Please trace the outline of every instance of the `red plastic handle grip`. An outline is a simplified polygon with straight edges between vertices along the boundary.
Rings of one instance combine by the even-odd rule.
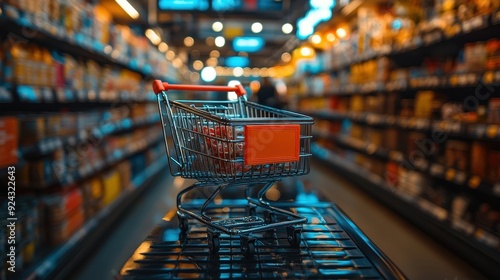
[[[242,96],[246,94],[246,92],[242,85],[236,85],[233,87],[228,86],[198,85],[173,84],[166,83],[160,80],[155,80],[153,83],[153,90],[157,95],[162,91],[175,90],[179,90],[202,91],[223,91],[221,92],[234,91],[238,97]]]

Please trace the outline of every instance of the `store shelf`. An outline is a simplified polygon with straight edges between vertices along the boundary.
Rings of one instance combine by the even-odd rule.
[[[302,113],[319,119],[339,121],[346,119],[356,122],[374,126],[391,127],[395,127],[407,130],[430,132],[441,132],[447,135],[461,137],[470,139],[492,141],[500,141],[500,125],[496,124],[477,123],[466,123],[454,121],[442,120],[436,120],[417,118],[409,118],[387,115],[371,113],[345,112],[339,112],[322,110],[308,111],[303,109]]]
[[[332,135],[328,133],[315,133],[313,138],[323,138],[334,142],[348,149],[357,151],[369,156],[374,156],[387,161],[393,161],[408,169],[415,170],[430,176],[435,179],[441,180],[458,187],[466,189],[477,195],[482,195],[486,200],[490,200],[500,204],[500,182],[494,185],[487,182],[478,176],[474,176],[465,172],[436,163],[429,160],[420,159],[417,161],[413,161],[406,157],[402,152],[394,150],[387,150],[375,144],[345,136]]]
[[[0,34],[11,36],[11,40],[25,42],[27,36],[31,42],[54,49],[77,56],[89,59],[102,64],[114,65],[123,68],[139,73],[148,78],[157,78],[165,81],[174,82],[172,76],[164,76],[153,73],[153,68],[149,65],[140,65],[138,61],[134,59],[130,59],[126,54],[113,54],[113,50],[108,48],[100,42],[89,37],[82,33],[77,32],[73,35],[69,35],[62,26],[58,26],[50,21],[41,19],[38,17],[27,12],[21,11],[14,7],[7,4],[1,4],[0,8],[2,12],[0,15],[0,23],[7,28],[3,28]]]
[[[144,150],[153,145],[163,140],[163,135],[153,136],[148,140],[142,139],[122,149],[117,149],[115,150],[103,160],[96,161],[85,165],[85,168],[78,168],[78,170],[71,170],[64,173],[64,178],[57,178],[50,182],[41,183],[34,185],[22,186],[22,188],[29,189],[46,189],[51,187],[68,185],[92,176],[105,169],[110,167],[123,160],[139,152]]]
[[[500,86],[500,70],[489,70],[487,71],[475,72],[455,73],[444,75],[440,75],[413,77],[385,82],[369,82],[362,84],[353,84],[343,85],[333,90],[328,90],[321,94],[313,94],[299,95],[299,99],[310,98],[316,98],[336,96],[369,95],[367,94],[386,92],[405,92],[423,90],[439,90],[450,89],[477,88],[480,84],[485,87],[496,87]]]
[[[102,139],[110,135],[133,130],[145,126],[147,126],[159,123],[160,119],[159,115],[156,114],[135,120],[127,118],[118,121],[101,123],[99,127],[96,127],[90,131],[82,130],[76,135],[61,137],[52,137],[44,139],[33,145],[19,148],[19,157],[28,158],[38,157],[50,154],[60,148],[82,144],[98,139]]]
[[[140,93],[136,96],[127,91],[114,92],[110,95],[109,92],[88,92],[82,89],[79,90],[66,87],[47,87],[27,85],[18,85],[12,86],[0,85],[0,107],[4,103],[9,103],[8,106],[2,106],[1,108],[11,111],[18,110],[21,108],[12,107],[13,103],[20,106],[42,110],[50,110],[52,105],[60,105],[60,107],[75,105],[81,106],[84,105],[94,106],[99,105],[108,105],[120,103],[130,104],[156,102],[156,95],[151,91]],[[38,108],[35,105],[40,104]]]
[[[412,41],[409,41],[407,45],[398,49],[391,46],[380,47],[380,51],[375,51],[365,52],[357,55],[352,59],[344,60],[339,62],[330,69],[325,69],[321,72],[337,72],[341,70],[349,68],[353,64],[365,62],[376,58],[385,57],[396,59],[400,63],[410,64],[414,61],[421,58],[426,55],[429,49],[441,47],[448,45],[457,45],[472,41],[486,40],[495,36],[500,24],[499,15],[500,11],[496,11],[491,14],[479,15],[462,22],[459,30],[455,34],[448,36],[441,30],[434,30],[423,33],[419,36],[415,36]]]
[[[86,222],[83,227],[76,232],[68,241],[53,250],[40,260],[35,262],[24,271],[23,276],[19,279],[53,279],[57,275],[60,279],[64,279],[64,275],[73,270],[88,253],[93,250],[106,232],[111,228],[113,224],[120,216],[138,197],[147,187],[154,177],[167,166],[167,158],[161,157],[162,158],[151,165],[133,179],[129,188],[126,188],[118,198],[108,206],[100,211],[96,216]]]
[[[493,248],[500,243],[499,238],[479,227],[473,225],[461,220],[453,218],[447,210],[437,206],[421,198],[412,196],[388,185],[384,179],[338,156],[332,152],[315,143],[312,145],[312,155],[328,164],[334,169],[354,181],[361,188],[407,219],[423,229],[469,261],[481,271],[487,275],[492,279],[500,279],[500,273],[498,269],[500,266],[500,253]]]

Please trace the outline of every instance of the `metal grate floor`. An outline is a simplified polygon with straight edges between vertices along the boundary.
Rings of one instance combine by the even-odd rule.
[[[220,252],[216,255],[210,255],[207,243],[206,227],[198,223],[194,220],[190,220],[190,227],[186,236],[180,238],[175,211],[169,212],[161,223],[139,247],[121,270],[122,279],[236,279],[240,278],[283,279],[400,279],[405,277],[399,271],[364,235],[361,231],[332,204],[316,202],[312,204],[278,203],[278,207],[289,209],[308,218],[308,223],[303,225],[301,247],[293,247],[289,245],[285,228],[256,235],[254,258],[246,258],[241,253],[239,236],[220,235]],[[208,213],[219,218],[233,218],[246,216],[246,201],[227,201],[222,204],[211,207]],[[192,204],[194,210],[200,205],[196,202]],[[259,209],[256,216],[265,215]]]

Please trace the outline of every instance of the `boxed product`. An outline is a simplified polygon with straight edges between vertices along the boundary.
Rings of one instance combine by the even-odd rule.
[[[0,117],[0,169],[4,167],[10,166],[16,164],[18,160],[17,154],[18,150],[18,122],[17,118],[13,117]]]
[[[400,189],[408,194],[413,197],[417,197],[421,195],[423,191],[425,186],[429,184],[429,179],[422,173],[415,171],[411,170],[407,170],[403,168],[399,168],[398,179],[399,185],[399,189]]]
[[[387,150],[391,151],[396,150],[400,150],[400,146],[399,131],[397,128],[390,127],[385,130],[385,135],[383,136],[384,140],[384,146]]]
[[[356,95],[352,97],[350,103],[350,111],[355,112],[363,112],[364,110],[364,97],[362,96]]]
[[[442,107],[443,103],[433,91],[420,91],[416,93],[415,103],[414,116],[418,118],[426,118],[424,119],[439,118],[440,116],[440,111]]]
[[[500,98],[492,98],[489,100],[488,117],[488,122],[491,123],[500,123]]]
[[[83,207],[86,219],[90,218],[96,214],[102,209],[103,205],[102,201],[104,193],[103,184],[102,180],[98,177],[94,177],[80,184],[80,188],[82,192],[83,200]]]
[[[44,115],[20,115],[18,117],[19,127],[18,132],[19,130],[19,146],[29,146],[33,145],[46,137],[46,123]]]
[[[123,189],[127,189],[131,187],[131,165],[130,161],[127,160],[120,163],[116,166],[116,168],[120,176],[120,183]]]
[[[414,100],[412,99],[401,99],[401,103],[400,116],[403,117],[409,118],[414,116]]]
[[[79,228],[83,225],[84,218],[82,206],[83,199],[81,191],[75,186],[69,186],[66,188],[60,189],[55,193],[42,197],[42,201],[45,211],[45,230],[47,235],[48,241],[50,245],[56,245],[65,241]]]
[[[448,167],[455,168],[461,171],[467,172],[468,168],[470,152],[469,150],[470,148],[468,143],[463,141],[453,140],[448,140],[445,144],[445,165]]]
[[[390,93],[386,95],[385,100],[386,98],[384,113],[388,115],[398,115],[400,111],[400,106],[401,102],[399,94],[395,93]]]
[[[385,96],[381,94],[378,94],[374,96],[367,96],[365,100],[365,112],[380,114],[385,114],[384,108],[385,106]]]
[[[112,203],[120,194],[122,190],[122,186],[120,180],[120,175],[118,171],[119,170],[114,169],[105,173],[102,177],[103,187],[104,192],[102,200],[103,206],[106,206]]]
[[[498,150],[492,150],[488,151],[488,173],[487,175],[490,182],[495,184],[496,183],[500,182],[500,151]]]
[[[361,140],[365,140],[363,138],[364,129],[363,126],[362,126],[358,124],[352,124],[350,136],[355,139]]]
[[[488,149],[485,143],[477,142],[479,141],[474,141],[471,146],[471,174],[477,176],[484,179],[487,178],[488,162],[487,158],[489,154]]]

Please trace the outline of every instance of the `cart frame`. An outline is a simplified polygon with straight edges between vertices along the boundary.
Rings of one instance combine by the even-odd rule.
[[[198,182],[180,191],[177,197],[177,212],[182,236],[188,229],[188,218],[192,218],[207,226],[208,245],[211,253],[217,253],[220,247],[219,239],[220,233],[241,236],[241,249],[245,256],[252,256],[255,239],[250,234],[258,232],[268,232],[281,227],[286,227],[289,243],[293,246],[300,246],[301,225],[307,222],[306,218],[289,211],[272,206],[264,198],[265,193],[278,181],[284,177],[306,175],[309,171],[311,153],[310,150],[312,118],[301,114],[273,108],[247,101],[244,88],[240,85],[233,87],[223,86],[173,85],[157,80],[152,84],[156,96],[165,139],[165,146],[169,162],[169,168],[172,175],[187,178],[197,179]],[[246,129],[251,125],[270,130],[291,129],[299,132],[296,139],[297,153],[293,161],[288,161],[289,157],[278,158],[278,162],[266,162],[259,164],[248,164],[247,154],[249,134]],[[213,221],[204,211],[227,186],[245,186],[245,197],[248,202],[248,217]],[[167,90],[212,91],[234,91],[238,97],[235,101],[180,100],[175,101],[168,99]],[[199,214],[183,207],[183,197],[194,190],[217,186],[202,206]],[[264,185],[255,198],[250,196],[250,190],[257,185]],[[265,209],[265,220],[256,216],[256,206]],[[173,140],[173,148],[169,148],[168,137],[170,129]],[[240,135],[243,127],[245,136]],[[281,217],[282,221],[277,221],[277,217]]]

